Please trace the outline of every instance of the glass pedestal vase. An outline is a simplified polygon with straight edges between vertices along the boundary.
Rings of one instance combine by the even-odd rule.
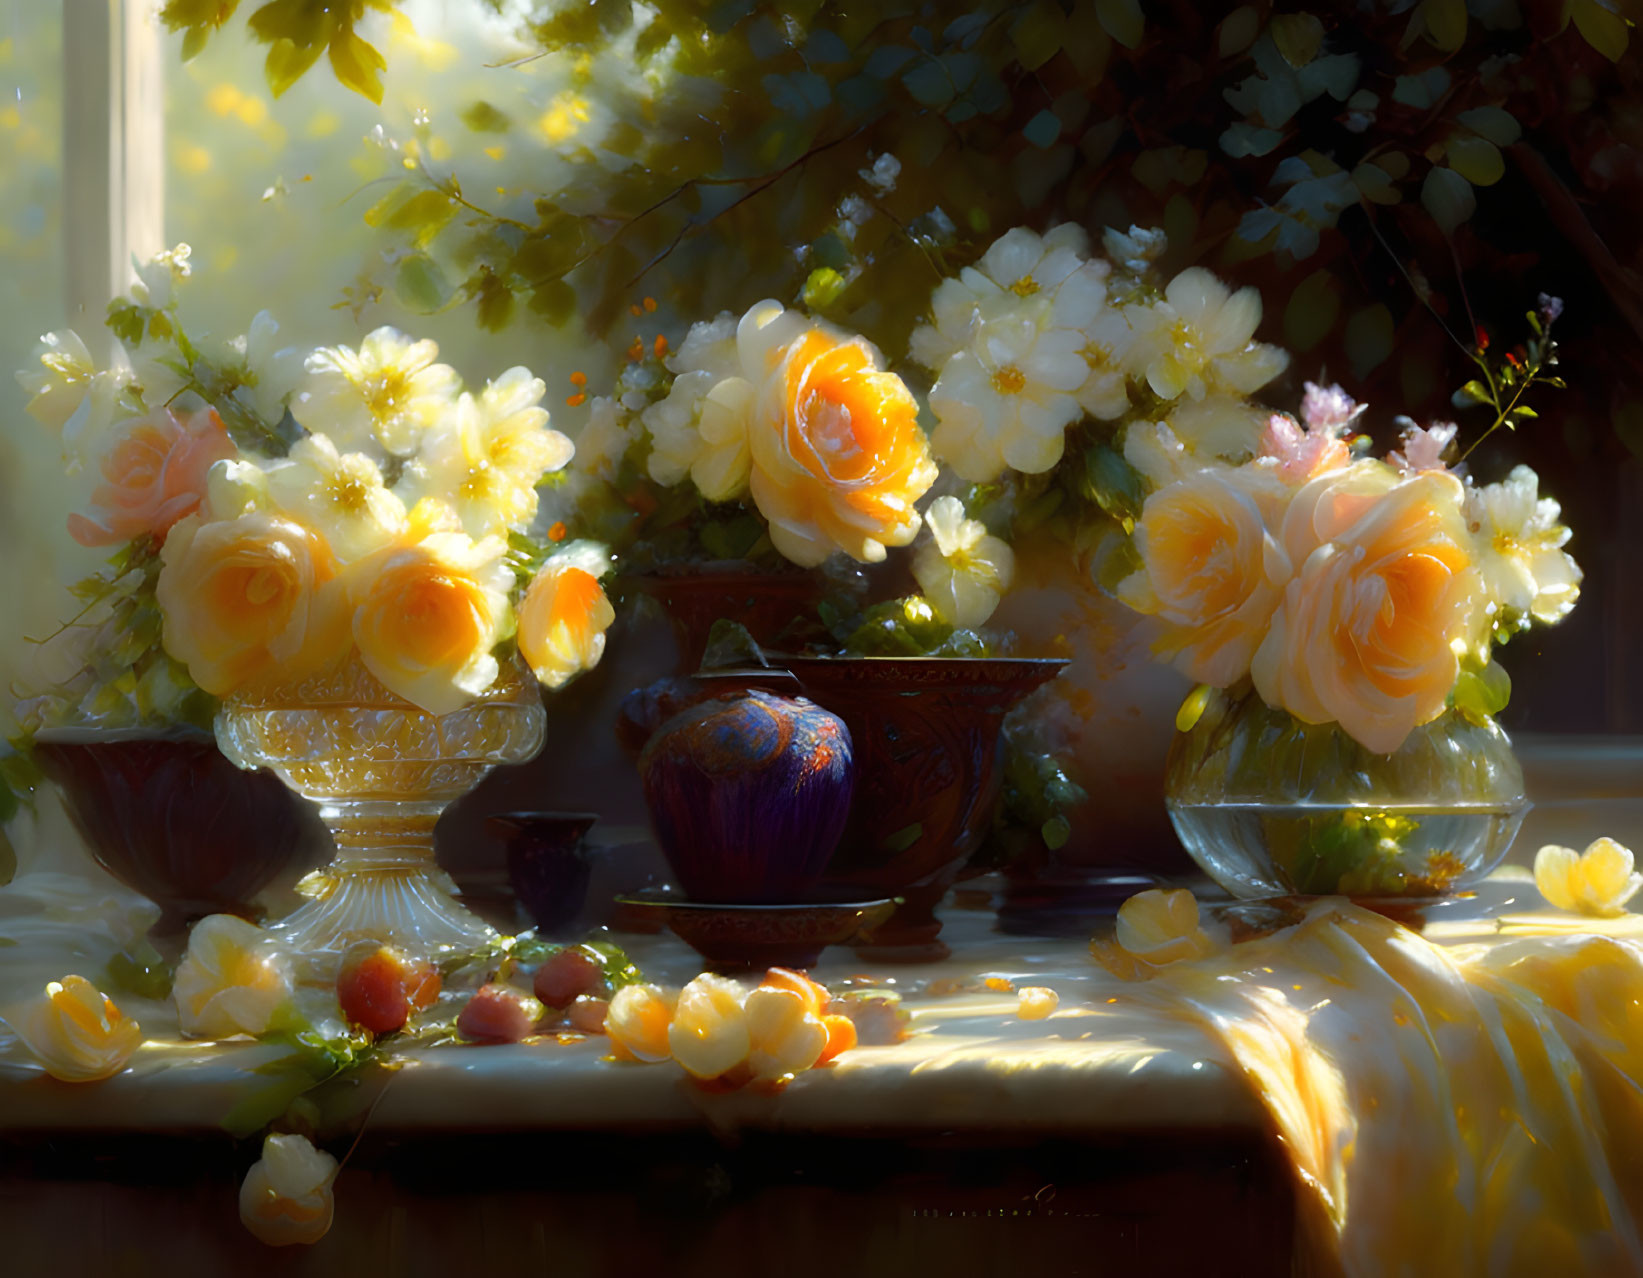
[[[1474,721],[1454,709],[1415,729],[1394,754],[1375,754],[1334,724],[1308,725],[1266,705],[1252,691],[1238,697],[1216,691],[1191,730],[1178,734],[1170,751],[1166,789],[1168,812],[1185,847],[1202,869],[1237,898],[1341,894],[1369,900],[1431,898],[1445,895],[1479,881],[1504,858],[1527,811],[1522,772],[1506,734],[1491,720]]]
[[[478,946],[496,935],[492,928],[455,899],[454,885],[434,861],[434,827],[446,806],[472,788],[493,766],[528,761],[542,746],[546,719],[537,685],[528,673],[506,664],[493,687],[471,704],[443,716],[432,715],[386,689],[355,656],[330,671],[304,681],[268,687],[230,697],[219,711],[215,730],[222,752],[241,767],[270,767],[288,786],[317,805],[337,844],[336,858],[324,873],[315,899],[271,926],[293,948],[307,953],[339,951],[357,939],[377,939],[419,953]]]

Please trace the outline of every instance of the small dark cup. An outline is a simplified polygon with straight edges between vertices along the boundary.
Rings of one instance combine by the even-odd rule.
[[[574,929],[586,902],[592,867],[585,839],[598,817],[595,813],[515,812],[488,816],[487,825],[505,840],[509,881],[516,896],[544,936],[562,935]]]
[[[850,735],[839,718],[806,699],[782,697],[754,689],[739,689],[699,702],[670,719],[647,741],[638,764],[655,834],[681,886],[693,901],[715,904],[803,902],[816,885],[847,821],[856,777]]]

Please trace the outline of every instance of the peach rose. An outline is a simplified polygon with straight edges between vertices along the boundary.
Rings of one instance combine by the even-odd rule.
[[[1200,469],[1148,496],[1133,537],[1144,568],[1119,585],[1119,597],[1137,610],[1158,616],[1166,629],[1156,645],[1183,673],[1200,682],[1226,688],[1246,674],[1291,572],[1291,562],[1268,529],[1282,505],[1281,481],[1262,467]]]
[[[156,595],[163,613],[163,641],[167,652],[186,665],[195,682],[212,695],[225,696],[257,680],[300,678],[339,658],[347,647],[345,602],[334,556],[325,541],[298,523],[255,510],[232,520],[205,522],[193,514],[174,526],[164,545]]]
[[[68,516],[68,533],[84,546],[112,545],[146,535],[162,540],[177,522],[198,510],[207,490],[207,476],[214,462],[237,457],[237,451],[216,413],[209,408],[182,419],[166,408],[129,423],[101,462],[105,482],[93,492],[93,519],[77,513]]]
[[[907,545],[916,534],[921,520],[913,504],[928,490],[938,473],[917,418],[917,402],[899,377],[882,369],[878,352],[862,338],[848,339],[814,323],[769,354],[770,365],[759,388],[750,429],[750,489],[757,507],[769,522],[772,543],[787,559],[804,566],[815,566],[839,549],[861,562],[881,562],[887,545]],[[772,303],[748,313],[774,329],[786,327],[763,317]]]
[[[354,641],[367,668],[386,687],[435,716],[454,712],[486,691],[496,680],[500,668],[491,651],[504,635],[511,575],[505,559],[506,544],[495,536],[476,541],[442,523],[429,524],[420,507],[412,516],[408,540],[361,562],[348,579]]]
[[[1464,637],[1475,581],[1462,509],[1465,494],[1458,480],[1444,472],[1423,472],[1402,479],[1382,463],[1362,462],[1314,479],[1297,492],[1284,519],[1282,541],[1292,562],[1298,565],[1251,666],[1255,684],[1264,701],[1310,723],[1336,722],[1370,751],[1395,752],[1414,728],[1440,715],[1459,672],[1453,642]]]
[[[577,562],[574,556],[564,555],[553,558],[532,580],[518,610],[518,648],[540,683],[549,688],[560,688],[575,675],[597,665],[605,649],[605,632],[615,619],[614,610],[599,581],[595,564]]]

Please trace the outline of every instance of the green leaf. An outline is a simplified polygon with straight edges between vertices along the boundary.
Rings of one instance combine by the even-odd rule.
[[[1422,186],[1422,202],[1447,237],[1451,234],[1476,211],[1476,199],[1471,184],[1460,174],[1450,168],[1435,165],[1428,174]]]
[[[475,277],[478,281],[477,285],[470,279],[469,288],[470,294],[477,297],[477,320],[482,329],[492,332],[500,331],[505,327],[512,314],[515,300],[512,292],[495,273],[485,268]]]
[[[1484,138],[1502,147],[1515,143],[1521,135],[1521,126],[1509,112],[1498,106],[1483,106],[1460,112],[1455,118],[1458,122]]]
[[[626,986],[643,983],[643,974],[620,947],[611,942],[593,941],[583,943],[580,948],[589,953],[599,964],[612,993]]]
[[[476,100],[461,111],[459,117],[468,129],[477,132],[497,133],[506,132],[513,123],[508,115],[487,101]]]
[[[575,289],[563,279],[551,279],[539,285],[532,290],[528,305],[532,312],[539,315],[552,325],[562,324],[571,317],[576,308],[577,298]]]
[[[1313,62],[1321,49],[1325,26],[1319,18],[1309,12],[1274,15],[1269,23],[1268,32],[1278,50],[1291,67],[1299,69]]]
[[[1023,135],[1027,141],[1040,149],[1047,149],[1058,141],[1062,130],[1062,121],[1052,110],[1044,109],[1032,118],[1023,128]]]
[[[1617,62],[1626,51],[1629,43],[1629,33],[1627,21],[1603,0],[1571,0],[1568,11],[1577,29],[1589,45],[1613,62]]]
[[[1333,270],[1321,269],[1308,276],[1295,289],[1284,312],[1283,327],[1287,343],[1294,350],[1304,353],[1316,346],[1330,335],[1339,317],[1341,306],[1340,290]]]
[[[836,301],[846,287],[846,280],[840,272],[830,267],[818,267],[807,277],[802,293],[802,299],[806,308],[813,311],[824,311]]]
[[[424,190],[407,200],[396,209],[380,224],[387,229],[412,232],[417,247],[425,248],[461,207],[442,190]]]
[[[1422,0],[1414,21],[1420,24],[1432,44],[1444,52],[1453,52],[1461,47],[1466,37],[1468,18],[1465,0]]]
[[[0,777],[0,827],[10,822],[20,808],[20,801],[4,777]]]
[[[1045,845],[1052,851],[1060,849],[1068,842],[1071,834],[1071,824],[1065,816],[1058,815],[1042,823],[1040,833]]]
[[[354,33],[351,26],[340,26],[334,34],[329,45],[329,56],[333,70],[339,82],[378,105],[381,104],[383,90],[380,74],[386,67],[385,59],[375,47]]]
[[[1243,5],[1233,11],[1221,22],[1217,35],[1217,54],[1223,59],[1232,57],[1253,45],[1260,32],[1260,14],[1253,5]]]
[[[1106,443],[1094,442],[1085,450],[1084,473],[1080,486],[1081,495],[1129,528],[1140,515],[1145,498],[1145,487],[1140,475],[1120,453]]]
[[[1374,161],[1365,161],[1352,170],[1352,180],[1362,195],[1373,203],[1388,205],[1399,203],[1402,197],[1390,173]]]
[[[184,38],[180,55],[183,62],[190,61],[203,51],[207,44],[210,32],[207,27],[196,27],[190,29]]]
[[[414,253],[401,260],[395,275],[395,293],[408,308],[426,314],[440,310],[450,299],[452,289],[439,267],[426,254]]]
[[[1521,405],[1512,409],[1508,415],[1507,425],[1512,425],[1515,421],[1536,419],[1539,415],[1537,411],[1527,405]]]
[[[1505,172],[1504,161],[1497,146],[1486,138],[1472,134],[1461,134],[1450,138],[1446,148],[1446,157],[1449,165],[1464,178],[1475,186],[1489,186],[1499,181]]]
[[[896,831],[883,839],[881,845],[884,850],[895,852],[905,851],[920,839],[923,833],[922,823],[915,822]]]
[[[273,41],[265,61],[265,78],[273,95],[278,98],[309,70],[318,59],[323,49],[322,45],[300,46],[287,37]]]
[[[1464,663],[1451,697],[1454,705],[1472,721],[1480,721],[1498,715],[1509,703],[1511,692],[1511,680],[1505,669],[1492,659],[1479,670],[1473,660]]]
[[[1492,402],[1492,396],[1487,386],[1481,380],[1473,379],[1454,392],[1451,398],[1452,405],[1457,408],[1464,408]]]
[[[1139,45],[1144,32],[1145,20],[1138,0],[1095,0],[1095,14],[1100,25],[1112,39],[1132,50]]]
[[[1017,19],[1010,29],[1010,37],[1017,51],[1018,61],[1025,71],[1034,71],[1054,57],[1061,49],[1065,41],[1067,18],[1060,6],[1051,0],[1038,0]]]

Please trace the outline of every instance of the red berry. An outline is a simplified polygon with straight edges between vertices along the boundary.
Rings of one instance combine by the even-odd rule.
[[[568,1009],[567,1020],[575,1030],[588,1034],[604,1033],[609,1004],[607,999],[583,996],[576,999]]]
[[[337,991],[343,1014],[350,1023],[378,1035],[389,1034],[406,1024],[411,1009],[406,987],[403,957],[387,947],[380,947],[345,965],[338,976]]]
[[[603,981],[603,973],[598,963],[578,948],[566,948],[544,960],[536,972],[533,983],[533,993],[547,1006],[561,1008],[569,1006],[580,996],[599,989]]]
[[[531,1032],[541,1012],[540,1005],[533,999],[504,985],[488,984],[477,991],[463,1008],[456,1021],[458,1032],[467,1039],[487,1043],[517,1042]]]

